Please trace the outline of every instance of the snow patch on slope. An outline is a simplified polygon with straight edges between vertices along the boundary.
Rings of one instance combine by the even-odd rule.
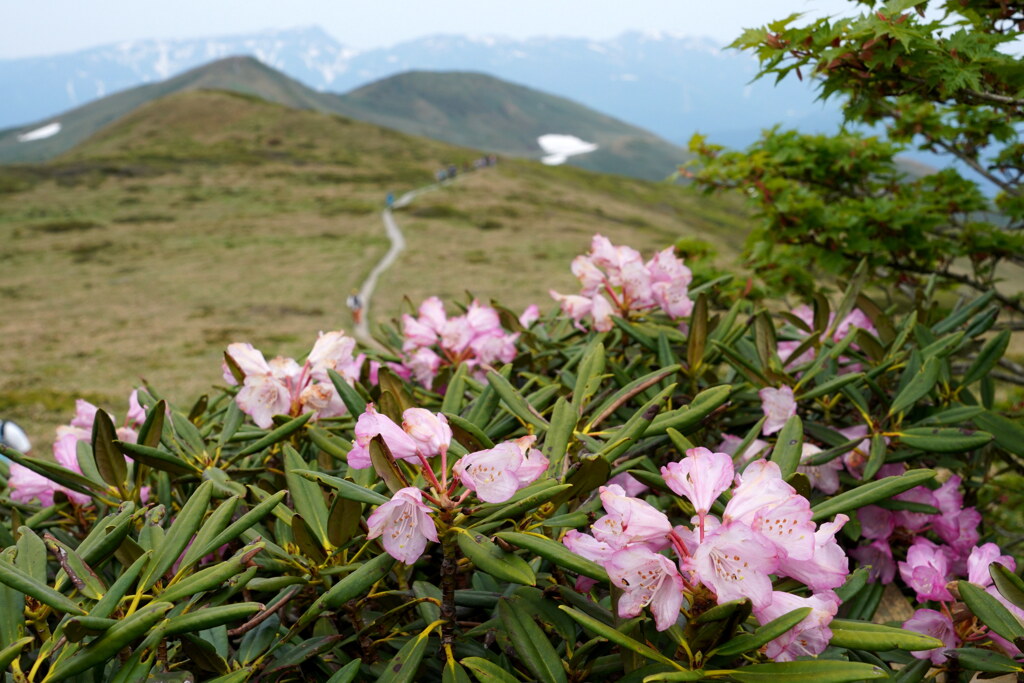
[[[547,165],[559,165],[565,162],[569,157],[592,152],[598,149],[598,144],[587,142],[575,136],[560,134],[547,134],[538,137],[537,142],[546,155],[540,160]]]
[[[54,122],[28,132],[17,135],[18,142],[26,142],[48,138],[53,136],[61,131],[61,122]]]

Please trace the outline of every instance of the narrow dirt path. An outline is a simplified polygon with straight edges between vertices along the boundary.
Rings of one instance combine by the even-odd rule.
[[[354,326],[354,335],[357,339],[365,344],[377,345],[370,334],[369,323],[372,297],[381,274],[394,264],[406,244],[404,236],[394,219],[392,208],[396,209],[408,206],[417,195],[441,188],[442,184],[432,184],[405,193],[396,199],[391,208],[385,208],[381,214],[386,233],[390,241],[390,247],[383,257],[373,268],[361,286],[358,295],[362,305],[360,321]]]

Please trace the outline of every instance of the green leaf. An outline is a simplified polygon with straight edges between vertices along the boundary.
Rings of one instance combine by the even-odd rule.
[[[643,437],[654,419],[661,410],[662,404],[673,394],[677,384],[672,384],[660,391],[639,409],[623,424],[621,428],[611,432],[607,438],[605,447],[600,451],[599,455],[607,460],[612,462],[634,445]]]
[[[372,586],[386,576],[396,561],[386,553],[382,553],[376,557],[364,563],[343,579],[334,584],[328,591],[319,597],[293,627],[292,632],[297,633],[314,620],[328,608],[336,608],[355,598],[366,595]]]
[[[897,649],[913,651],[929,650],[944,646],[941,640],[920,633],[869,622],[843,619],[833,619],[829,626],[833,633],[830,646],[870,651],[884,651]]]
[[[592,341],[584,350],[580,361],[576,369],[576,380],[572,396],[571,407],[574,415],[579,416],[583,411],[584,407],[600,386],[605,366],[605,349],[599,337]]]
[[[95,497],[98,493],[102,494],[106,493],[106,486],[101,482],[91,480],[71,470],[65,468],[49,460],[44,460],[22,455],[13,449],[0,445],[0,453],[11,460],[52,481],[65,487],[82,494]]]
[[[889,416],[904,412],[916,403],[930,392],[938,380],[941,361],[938,357],[933,356],[926,359],[923,364],[894,398],[888,412]]]
[[[121,491],[123,496],[127,498],[127,466],[124,457],[115,444],[116,437],[116,431],[110,417],[103,409],[96,410],[92,433],[91,443],[97,469],[105,482]]]
[[[610,462],[601,457],[594,454],[580,458],[578,467],[569,476],[566,482],[573,487],[561,493],[549,502],[556,507],[573,498],[581,498],[608,481],[611,470]]]
[[[778,683],[782,681],[789,683],[843,683],[873,679],[888,678],[888,674],[878,666],[861,663],[818,659],[818,660],[767,663],[745,666],[729,673],[730,677],[742,683]]]
[[[64,571],[70,578],[73,584],[82,595],[92,600],[99,600],[107,588],[102,581],[96,574],[83,560],[76,551],[58,540],[51,533],[45,533],[45,544],[58,560]]]
[[[567,606],[560,606],[559,609],[563,610],[575,621],[587,630],[596,635],[606,639],[610,642],[637,653],[646,658],[671,667],[676,670],[684,670],[679,664],[651,647],[619,632],[615,627],[604,623],[581,611]]]
[[[426,650],[429,636],[441,622],[437,621],[429,625],[416,636],[410,639],[388,663],[384,669],[383,674],[377,679],[379,683],[410,683],[415,680],[421,662]]]
[[[351,443],[334,435],[328,431],[308,424],[306,428],[306,433],[314,444],[324,452],[340,460],[346,460],[347,456],[351,449]]]
[[[203,546],[196,552],[197,556],[202,557],[211,553],[225,544],[234,540],[269,514],[281,503],[287,494],[287,491],[279,491],[256,505]]]
[[[6,671],[16,659],[20,657],[21,653],[25,646],[34,641],[33,637],[29,636],[14,641],[2,649],[0,649],[0,671]]]
[[[162,542],[153,557],[151,563],[141,580],[142,590],[149,590],[173,565],[196,534],[208,509],[213,487],[212,482],[204,481],[192,494],[176,516]]]
[[[660,413],[649,425],[644,435],[649,436],[664,434],[668,428],[672,428],[684,434],[696,429],[703,419],[726,402],[732,390],[731,385],[721,385],[704,390],[697,394],[689,404],[676,410]]]
[[[287,422],[241,450],[236,455],[231,458],[232,462],[237,459],[260,451],[287,438],[292,434],[305,425],[312,417],[315,413],[306,413]]]
[[[242,621],[252,616],[265,607],[261,604],[254,602],[243,602],[220,606],[203,608],[170,618],[164,628],[164,633],[168,636],[204,630],[231,623]]]
[[[866,483],[812,506],[812,520],[816,522],[830,518],[839,513],[851,511],[884,499],[890,498],[934,478],[935,472],[929,469],[910,470],[900,475],[887,477],[880,480]]]
[[[362,661],[357,658],[336,671],[325,683],[352,683],[358,674]]]
[[[517,418],[542,430],[546,430],[550,425],[526,399],[503,375],[492,370],[487,372],[487,378],[488,382],[506,406]]]
[[[559,397],[554,404],[550,420],[550,425],[545,435],[542,451],[549,461],[549,471],[554,472],[558,476],[563,470],[563,464],[570,443],[578,421],[578,414],[574,412],[570,403],[563,397]]]
[[[189,569],[205,555],[200,553],[229,525],[241,499],[239,496],[231,496],[216,507],[199,529],[191,543],[182,556],[178,571]]]
[[[899,440],[907,446],[921,450],[942,453],[957,453],[975,449],[985,445],[993,440],[993,435],[987,432],[979,431],[968,433],[956,428],[948,428],[917,427],[902,430],[897,433]]]
[[[530,614],[521,608],[517,601],[511,601],[503,598],[498,601],[497,614],[520,659],[538,679],[544,683],[566,683],[567,679],[561,660],[543,631],[536,624]]]
[[[160,444],[167,409],[167,405],[165,401],[161,399],[148,411],[145,421],[139,430],[136,443],[141,446],[155,449]]]
[[[47,677],[48,681],[60,681],[84,672],[97,665],[103,664],[115,658],[122,649],[132,642],[146,635],[152,627],[156,625],[173,606],[170,602],[155,602],[147,605],[116,624],[78,653],[69,659],[57,664],[50,671]]]
[[[339,548],[344,546],[356,533],[362,520],[362,505],[358,502],[339,496],[335,496],[330,509],[327,527],[328,539],[334,547]]]
[[[985,377],[995,366],[1005,353],[1011,338],[1010,330],[1002,330],[986,342],[971,365],[965,373],[961,381],[962,386],[966,386]]]
[[[471,452],[482,450],[490,449],[494,447],[494,443],[481,429],[471,422],[455,414],[444,413],[453,432],[454,438]]]
[[[60,612],[75,615],[83,615],[87,613],[76,603],[47,585],[38,581],[30,575],[6,561],[0,560],[0,582]]]
[[[842,388],[855,382],[863,381],[866,375],[861,372],[857,372],[834,377],[830,379],[796,395],[795,399],[798,403],[824,396],[835,394]]]
[[[994,597],[990,595],[982,588],[965,580],[959,580],[957,584],[961,597],[968,607],[980,621],[994,632],[1012,642],[1019,638],[1024,638],[1024,627],[1011,612]]]
[[[230,579],[246,570],[251,558],[265,547],[265,542],[257,542],[241,548],[232,558],[203,569],[182,579],[172,582],[159,594],[159,598],[168,602],[175,602],[198,593],[221,588]]]
[[[677,681],[699,681],[707,679],[707,673],[702,670],[694,670],[692,671],[687,670],[683,671],[676,671],[659,673],[646,676],[643,679],[643,683],[676,682]],[[718,674],[729,673],[719,671]]]
[[[687,363],[691,373],[695,372],[701,364],[704,356],[708,332],[708,302],[706,294],[702,293],[695,300],[691,315],[689,335],[687,341]]]
[[[811,607],[804,607],[789,612],[763,625],[752,633],[742,634],[733,638],[720,647],[716,649],[714,654],[722,656],[734,656],[755,650],[784,634],[802,621],[811,611]]]
[[[120,441],[115,441],[115,445],[123,455],[120,457],[128,456],[134,460],[154,469],[165,471],[173,475],[198,474],[201,469],[176,456],[156,448]]]
[[[953,656],[962,668],[970,670],[997,673],[1018,673],[1024,671],[1024,667],[1003,654],[989,650],[983,650],[975,648],[959,648],[945,651]]]
[[[377,435],[371,439],[368,447],[371,462],[375,471],[385,483],[392,493],[396,493],[400,490],[410,486],[404,475],[398,467],[383,436]]]
[[[542,505],[570,488],[570,484],[559,484],[550,479],[543,479],[528,487],[516,492],[510,500],[505,503],[482,506],[482,512],[487,512],[486,516],[478,521],[474,521],[473,527],[497,520],[508,519],[517,519],[526,512],[534,512]]]
[[[311,480],[320,482],[336,490],[338,496],[359,502],[374,505],[379,505],[390,501],[388,497],[347,480],[310,470],[295,470],[294,473]]]
[[[494,535],[502,540],[534,553],[565,569],[605,583],[609,582],[607,571],[599,565],[572,552],[562,544],[547,537],[538,534],[513,532],[499,532]]]
[[[88,636],[94,636],[103,633],[119,621],[115,619],[98,617],[86,615],[87,616],[78,616],[69,618],[64,624],[64,634],[67,639],[72,642],[79,642]]]
[[[366,408],[366,402],[355,388],[351,385],[333,369],[328,369],[327,373],[344,404],[346,405],[349,413],[353,418],[357,418],[365,412]]]
[[[510,553],[506,553],[484,535],[456,527],[452,527],[451,533],[455,533],[457,542],[464,555],[479,569],[489,574],[498,580],[532,586],[536,584],[536,578],[533,571],[525,561],[517,555]]]
[[[1024,609],[1024,581],[1010,570],[1006,567],[999,563],[994,562],[989,565],[989,572],[998,591],[1004,598],[1019,608]]]
[[[802,456],[803,436],[802,421],[798,415],[793,415],[787,421],[778,435],[770,460],[779,465],[783,479],[796,472]]]
[[[296,470],[307,470],[308,466],[296,450],[286,443],[283,448],[283,459],[286,481],[294,507],[308,525],[325,549],[331,547],[328,538],[327,526],[329,513],[322,490],[318,484],[297,474]]]
[[[869,454],[862,477],[863,480],[872,480],[884,463],[887,450],[887,443],[885,437],[880,434],[875,434],[870,438]]]
[[[991,411],[985,411],[973,418],[974,423],[979,427],[992,434],[998,446],[1016,455],[1024,457],[1024,427],[1018,422],[1007,418]]]
[[[471,671],[480,683],[520,683],[518,678],[510,674],[507,670],[496,664],[480,657],[466,657],[461,660],[461,664]]]

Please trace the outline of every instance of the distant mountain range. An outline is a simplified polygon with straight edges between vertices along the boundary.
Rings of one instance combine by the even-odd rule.
[[[682,149],[646,131],[606,116],[566,99],[476,73],[411,72],[388,78],[343,96],[316,91],[250,57],[232,57],[218,60],[163,81],[124,90],[30,125],[0,132],[0,164],[47,161],[65,153],[141,107],[173,94],[198,90],[223,90],[258,98],[293,108],[335,114],[407,133],[484,151],[535,159],[545,156],[539,138],[551,135],[572,136],[593,151],[568,158],[568,163],[592,170],[655,180],[666,178],[688,156]]]
[[[761,129],[781,122],[808,131],[830,130],[839,119],[838,105],[817,103],[811,86],[789,78],[776,85],[770,79],[751,83],[757,64],[749,55],[721,49],[711,41],[670,35],[631,32],[606,41],[551,37],[517,40],[487,37],[431,36],[384,48],[359,51],[346,48],[317,27],[236,36],[187,40],[148,40],[114,44],[51,57],[0,60],[0,129],[28,124],[128,88],[161,81],[208,62],[231,55],[250,55],[319,92],[342,93],[408,70],[476,71],[573,100],[593,109],[651,131],[672,142],[683,145],[696,130],[710,135],[713,141],[733,145],[751,142]]]

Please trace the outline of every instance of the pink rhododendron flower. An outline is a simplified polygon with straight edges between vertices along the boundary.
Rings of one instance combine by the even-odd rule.
[[[769,447],[769,443],[761,439],[753,439],[743,453],[736,453],[743,440],[741,437],[728,434],[723,434],[723,439],[717,448],[718,451],[726,453],[733,457],[734,461],[742,465],[754,459],[762,452]]]
[[[987,587],[993,583],[989,568],[992,563],[1001,564],[1012,572],[1016,570],[1015,559],[1009,555],[1002,555],[999,546],[994,543],[987,543],[981,546],[973,548],[967,560],[967,581],[982,587]]]
[[[352,384],[359,375],[365,356],[352,357],[356,341],[340,331],[320,333],[305,363],[301,365],[293,359],[279,356],[267,362],[260,351],[245,343],[233,343],[228,346],[226,354],[244,375],[242,386],[235,399],[240,409],[251,417],[260,428],[268,429],[273,423],[273,416],[281,414],[295,416],[312,411],[318,417],[335,417],[345,413],[346,409],[327,372],[332,369]],[[236,384],[234,376],[225,365],[224,379],[231,384]]]
[[[397,491],[389,502],[381,504],[367,520],[367,539],[382,537],[382,542],[386,552],[396,559],[408,565],[414,564],[423,554],[427,541],[437,542],[438,538],[435,523],[429,514],[432,509],[422,503],[422,493],[414,487],[408,487]]]
[[[794,416],[797,408],[792,388],[785,386],[779,388],[766,387],[758,392],[762,402],[762,409],[767,419],[763,426],[762,433],[767,436],[780,431],[790,417]]]
[[[686,455],[680,462],[673,462],[661,468],[661,473],[666,483],[672,491],[687,498],[693,505],[699,515],[706,515],[717,498],[730,487],[734,473],[732,458],[728,454],[713,452],[706,448],[698,447],[686,451]]]
[[[766,505],[755,513],[751,527],[773,543],[778,551],[779,557],[791,560],[811,560],[815,550],[815,526],[811,519],[810,505],[803,496],[793,495],[777,503]]]
[[[468,454],[459,459],[453,469],[465,487],[475,492],[481,500],[491,503],[499,503],[508,500],[518,490],[532,483],[547,469],[548,460],[540,451],[530,448],[535,437],[527,437],[514,441],[507,441],[497,445],[493,448]]]
[[[452,431],[445,416],[440,413],[433,413],[423,408],[408,408],[403,413],[403,429],[416,443],[420,454],[427,458],[446,452],[452,439]]]
[[[748,597],[756,609],[767,607],[772,601],[772,584],[769,575],[778,568],[777,549],[762,535],[743,523],[730,521],[715,529],[697,548],[692,559],[692,565],[701,582],[714,591],[719,603]]]
[[[562,542],[571,551],[580,556],[603,565],[618,550],[609,544],[598,540],[591,535],[574,530],[568,530],[564,536]]]
[[[394,458],[418,463],[417,442],[388,417],[377,412],[371,402],[363,413],[358,419],[354,430],[356,438],[354,446],[348,454],[347,459],[349,466],[355,469],[363,469],[370,467],[369,444],[374,437],[381,435]]]
[[[894,561],[890,544],[885,540],[876,540],[871,543],[851,550],[849,554],[856,559],[861,566],[870,566],[869,581],[879,581],[883,584],[888,584],[893,581],[897,570],[896,562]]]
[[[626,618],[637,616],[645,606],[650,606],[657,630],[664,631],[671,627],[678,618],[683,598],[683,581],[674,563],[665,556],[653,552],[645,546],[637,545],[618,550],[605,563],[611,582],[624,591],[618,602],[618,616]]]
[[[538,320],[540,316],[540,312],[539,307],[535,304],[530,304],[518,318],[519,323],[525,328],[529,328],[532,324]]]
[[[897,525],[913,532],[921,531],[929,525],[934,516],[928,513],[905,510],[896,510],[893,515]],[[917,486],[895,496],[895,500],[925,504],[937,507],[937,501],[932,491],[924,486]]]
[[[647,490],[649,487],[638,480],[627,472],[623,472],[608,479],[607,485],[616,485],[621,486],[624,490],[626,496],[635,497]]]
[[[431,296],[420,305],[418,318],[403,314],[403,361],[417,382],[430,389],[441,367],[445,363],[453,366],[465,363],[470,368],[478,368],[476,375],[478,379],[484,378],[487,367],[499,363],[509,363],[517,353],[515,344],[519,334],[508,333],[501,327],[500,316],[494,308],[472,301],[463,315],[448,318],[441,300]],[[524,312],[523,317],[527,325],[537,318],[538,312],[535,307]]]
[[[838,473],[843,469],[842,459],[836,458],[821,465],[807,465],[801,463],[798,467],[798,471],[806,475],[812,487],[828,494],[835,494],[839,489],[840,485]],[[805,442],[802,446],[801,462],[806,461],[821,451],[820,447]]]
[[[898,563],[900,574],[906,584],[916,592],[918,601],[937,600],[952,601],[953,597],[946,588],[946,584],[949,579],[948,561],[946,556],[939,547],[922,537],[917,537],[907,552],[907,559]]]
[[[554,291],[549,292],[560,304],[564,313],[573,319],[577,327],[582,328],[581,321],[589,315],[593,318],[594,328],[599,331],[611,330],[613,314],[624,317],[658,308],[672,319],[689,316],[694,302],[688,297],[688,287],[692,277],[691,272],[674,253],[671,247],[657,253],[646,264],[635,249],[625,246],[615,246],[603,235],[594,235],[588,255],[576,256],[571,265],[571,270],[580,282],[580,295],[562,295]]]
[[[903,628],[912,631],[933,637],[942,641],[943,646],[931,650],[915,651],[910,652],[916,659],[930,659],[933,665],[941,666],[946,660],[945,650],[957,648],[961,644],[955,630],[954,625],[948,616],[937,611],[929,609],[918,609],[912,617],[903,623]]]
[[[749,464],[739,477],[740,482],[726,506],[724,515],[725,521],[734,520],[742,521],[749,526],[753,523],[755,516],[761,509],[777,505],[797,494],[795,489],[782,479],[780,467],[775,463],[765,460],[758,460]]]
[[[791,554],[780,557],[779,572],[803,582],[815,592],[828,591],[843,585],[849,573],[848,558],[834,537],[850,518],[844,514],[837,514],[834,521],[822,524],[813,535],[814,544],[811,557],[807,559],[802,559]]]
[[[825,650],[832,636],[829,625],[838,610],[840,600],[833,592],[829,591],[814,594],[808,597],[801,597],[787,592],[773,591],[771,602],[768,606],[754,611],[758,621],[763,625],[794,610],[806,607],[812,607],[811,613],[794,627],[781,636],[769,642],[764,653],[773,660],[779,662],[792,661],[801,656],[816,656]]]
[[[627,496],[622,488],[616,485],[600,486],[600,499],[607,514],[591,525],[595,538],[616,548],[622,548],[631,543],[645,543],[654,551],[667,545],[667,538],[672,529],[670,522],[664,513],[642,500]]]
[[[857,511],[857,515],[861,528],[861,533],[864,537],[875,540],[888,540],[895,529],[895,518],[892,511],[873,505],[861,507]]]

